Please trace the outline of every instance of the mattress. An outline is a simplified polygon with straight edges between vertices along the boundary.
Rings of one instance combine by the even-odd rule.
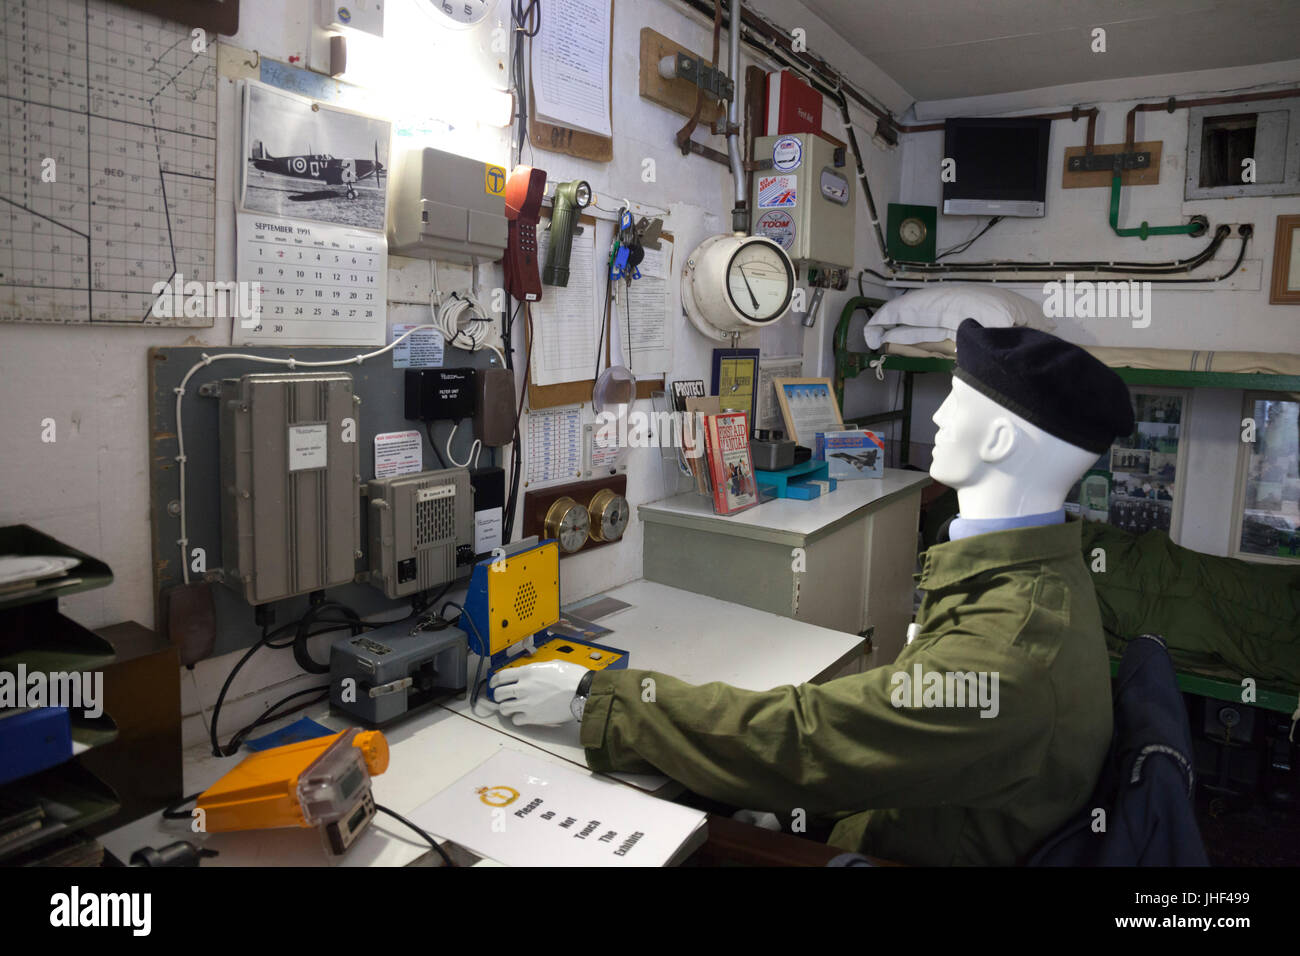
[[[1153,370],[1230,373],[1256,373],[1290,375],[1300,375],[1300,355],[1283,353],[1223,351],[1084,346],[1084,348],[1108,366]],[[954,358],[956,345],[950,338],[945,340],[912,344],[884,343],[883,354],[925,358]]]

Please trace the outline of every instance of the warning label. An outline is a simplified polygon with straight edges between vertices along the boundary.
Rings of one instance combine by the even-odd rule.
[[[770,239],[787,250],[792,248],[795,240],[796,230],[794,219],[789,213],[777,209],[766,213],[759,217],[754,228],[754,234]]]

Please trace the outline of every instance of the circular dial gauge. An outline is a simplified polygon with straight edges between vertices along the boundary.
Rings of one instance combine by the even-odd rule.
[[[436,10],[460,25],[467,26],[479,23],[490,11],[496,0],[428,0],[431,6]]]
[[[567,553],[572,553],[580,549],[586,542],[590,529],[590,517],[586,508],[580,505],[572,498],[566,496],[558,499],[548,509],[544,523],[546,536],[557,540],[562,550]]]
[[[627,527],[630,517],[630,508],[625,498],[609,489],[602,489],[594,495],[588,507],[592,537],[598,541],[611,542],[620,539]]]
[[[917,218],[906,218],[899,224],[899,236],[904,243],[909,246],[919,246],[925,239],[928,231],[923,221]]]
[[[733,307],[744,317],[755,322],[768,321],[783,314],[790,302],[794,281],[789,262],[773,244],[765,242],[746,242],[734,253],[728,265],[726,279],[727,291]]]

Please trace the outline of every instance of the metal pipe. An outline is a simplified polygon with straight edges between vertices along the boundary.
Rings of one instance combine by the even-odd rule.
[[[727,148],[733,179],[735,204],[732,213],[732,231],[749,232],[749,214],[746,206],[745,177],[739,141],[738,104],[741,89],[739,80],[741,27],[743,5],[742,0],[730,0],[729,45],[729,75],[733,83],[734,94],[728,102],[727,117]]]

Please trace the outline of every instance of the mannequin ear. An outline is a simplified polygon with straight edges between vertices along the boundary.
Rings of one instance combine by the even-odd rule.
[[[1015,447],[1018,436],[1015,424],[1006,417],[999,416],[993,419],[987,427],[979,448],[979,456],[985,463],[996,463],[1006,459]]]

